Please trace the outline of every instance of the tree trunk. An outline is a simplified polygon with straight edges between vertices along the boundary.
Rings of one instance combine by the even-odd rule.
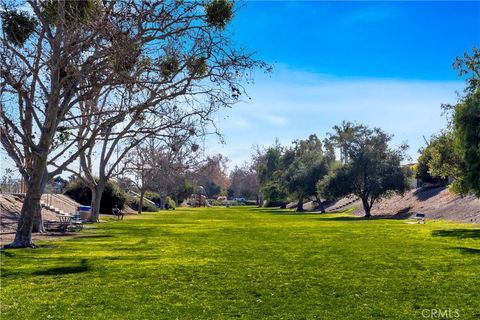
[[[33,225],[32,232],[35,233],[45,233],[45,230],[43,224],[42,212],[42,208],[40,202],[39,202],[36,208],[34,215],[33,221]]]
[[[40,199],[46,185],[48,176],[48,173],[45,168],[34,171],[31,177],[31,182],[27,187],[16,232],[15,238],[13,242],[5,246],[5,248],[36,248],[32,241],[32,234],[35,218],[38,218],[37,214],[41,215]],[[39,163],[43,162],[40,159]],[[38,172],[44,173],[42,175]]]
[[[362,202],[365,213],[365,217],[367,218],[371,217],[371,206],[370,206],[367,198],[361,197]]]
[[[103,192],[105,188],[105,184],[100,182],[95,186],[96,187],[91,189],[92,193],[92,197],[91,208],[92,212],[91,216],[89,220],[91,222],[99,222],[100,206]]]
[[[319,198],[316,194],[316,199],[320,209],[321,213],[325,213],[325,208],[323,203],[320,198],[320,196]]]
[[[40,200],[40,197],[29,188],[25,196],[22,207],[20,218],[18,224],[16,233],[15,238],[13,242],[5,246],[5,248],[25,248],[29,247],[33,248],[37,247],[32,243],[32,232],[35,212]]]
[[[302,194],[299,198],[296,211],[298,212],[302,212],[304,211],[303,206],[303,196]]]
[[[143,205],[145,190],[142,188],[140,191],[139,205],[138,210],[138,214],[141,214],[143,209]]]

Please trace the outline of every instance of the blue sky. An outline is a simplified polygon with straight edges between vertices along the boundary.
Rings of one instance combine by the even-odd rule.
[[[396,2],[251,1],[242,3],[230,28],[238,45],[257,52],[257,57],[273,65],[274,71],[272,75],[256,74],[254,85],[246,86],[251,99],[219,114],[219,127],[225,137],[226,145],[221,145],[213,139],[209,139],[206,146],[210,153],[221,152],[231,159],[230,166],[249,160],[253,145],[270,145],[276,138],[286,144],[295,139],[306,138],[311,132],[323,137],[333,126],[344,120],[355,121],[382,128],[395,136],[393,143],[409,142],[411,159],[416,160],[418,148],[425,144],[422,136],[429,137],[445,126],[445,119],[441,115],[440,103],[454,103],[457,98],[456,91],[461,91],[464,83],[451,66],[456,56],[480,44],[480,2]]]

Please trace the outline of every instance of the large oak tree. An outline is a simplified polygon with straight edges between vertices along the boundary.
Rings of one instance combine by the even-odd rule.
[[[380,199],[398,193],[402,193],[408,189],[408,171],[400,165],[405,158],[406,144],[395,149],[388,146],[392,138],[392,136],[377,128],[372,129],[362,125],[355,125],[355,132],[348,141],[348,158],[347,163],[333,171],[318,183],[318,187],[320,194],[327,198],[334,198],[354,195],[360,198],[362,202],[366,217],[371,217],[371,207]]]

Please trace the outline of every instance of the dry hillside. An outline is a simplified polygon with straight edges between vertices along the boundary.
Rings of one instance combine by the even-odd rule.
[[[441,219],[467,222],[480,223],[480,199],[473,196],[466,196],[462,197],[454,194],[444,187],[433,187],[431,188],[420,188],[409,191],[403,196],[397,195],[376,203],[372,209],[372,215],[389,217],[402,219],[408,218],[418,212],[425,213],[429,219]],[[356,207],[355,215],[363,215],[364,213],[360,200],[341,207],[343,208]],[[333,203],[326,210],[331,211],[338,210],[341,204],[337,203]],[[345,204],[348,200],[342,199]]]

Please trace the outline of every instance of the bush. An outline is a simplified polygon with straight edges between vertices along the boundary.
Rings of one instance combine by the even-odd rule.
[[[102,195],[102,198],[100,206],[100,212],[110,214],[113,207],[116,205],[122,210],[127,200],[127,196],[113,180],[109,180],[106,185],[105,189]],[[70,197],[76,201],[83,205],[91,205],[92,195],[90,188],[88,188],[82,180],[77,179],[69,183],[64,194]]]
[[[158,211],[158,207],[155,205],[149,202],[145,201],[145,198],[148,198],[144,196],[144,199],[142,207],[142,211],[149,212],[154,212]],[[139,206],[139,198],[135,196],[129,196],[128,201],[127,201],[129,206],[134,210],[137,210],[138,212]]]
[[[144,195],[145,198],[155,203],[159,206],[162,202],[161,196],[157,193],[152,191],[146,191]]]
[[[287,195],[283,188],[277,183],[273,182],[269,182],[262,188],[262,192],[264,196],[266,203],[265,202],[265,207],[279,207],[283,208],[284,207],[286,203],[286,199]]]
[[[169,209],[173,209],[174,211],[176,207],[176,203],[175,202],[171,197],[167,196],[165,201],[166,207],[164,207],[168,210]]]
[[[178,186],[178,187],[176,191],[172,194],[178,201],[178,203],[182,203],[184,200],[188,199],[191,195],[191,194],[195,193],[195,187],[193,183],[187,180]]]

